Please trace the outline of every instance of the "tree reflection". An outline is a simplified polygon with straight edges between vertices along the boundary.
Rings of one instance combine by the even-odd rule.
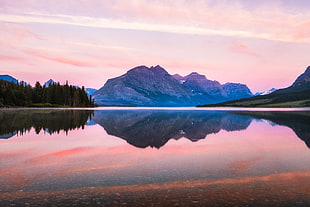
[[[62,131],[68,133],[68,131],[76,129],[81,128],[83,129],[88,119],[91,119],[93,115],[93,111],[89,110],[0,110],[0,138],[10,138],[16,134],[21,135],[28,132],[33,128],[38,135],[42,131],[50,134],[59,133]]]

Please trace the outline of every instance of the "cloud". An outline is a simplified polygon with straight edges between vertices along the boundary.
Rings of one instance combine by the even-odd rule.
[[[228,30],[210,29],[201,27],[189,26],[166,24],[152,24],[140,22],[130,22],[119,20],[110,19],[104,18],[98,18],[83,16],[56,15],[50,15],[34,13],[24,15],[18,15],[0,14],[0,21],[5,21],[19,23],[33,23],[56,24],[61,24],[77,26],[90,27],[100,28],[117,29],[139,30],[148,31],[153,31],[173,33],[184,34],[212,35],[233,36],[253,37],[260,38],[269,38],[264,34],[257,34],[246,31],[236,30]]]
[[[301,33],[302,28],[295,25],[301,25],[308,20],[310,16],[306,14],[290,13],[283,8],[274,3],[267,6],[261,5],[254,10],[247,10],[241,3],[235,2],[230,4],[217,2],[212,5],[209,1],[202,1],[198,0],[189,2],[187,1],[149,1],[145,0],[125,1],[116,0],[103,2],[89,1],[89,5],[86,10],[78,6],[73,7],[78,11],[74,12],[69,9],[72,2],[62,3],[60,5],[65,4],[64,9],[57,8],[52,4],[53,9],[49,10],[45,7],[40,9],[36,8],[31,11],[27,11],[13,14],[3,12],[0,16],[0,21],[23,23],[60,24],[87,27],[117,29],[153,31],[182,34],[203,35],[237,36],[239,37],[263,39],[288,42],[299,42],[310,43],[310,38],[306,35],[295,35]]]
[[[237,53],[244,54],[256,57],[261,57],[261,55],[256,52],[247,45],[248,44],[241,43],[238,41],[233,41],[229,48],[232,52]]]
[[[15,44],[19,43],[28,38],[30,38],[38,40],[46,40],[46,38],[33,32],[26,27],[22,25],[16,24],[6,23],[2,23],[4,24],[0,24],[0,33],[2,38],[0,40],[0,44],[8,46],[17,45]]]
[[[24,65],[33,65],[35,64],[27,59],[20,57],[14,56],[4,55],[0,54],[0,60],[2,63],[7,62],[11,62]]]
[[[91,43],[81,42],[65,41],[64,41],[61,43],[69,45],[85,47],[97,49],[109,49],[113,50],[130,51],[136,51],[139,49],[135,48],[126,47],[114,45],[107,45]]]
[[[81,67],[94,67],[97,66],[89,61],[86,61],[69,58],[64,57],[57,55],[49,54],[45,52],[39,50],[29,49],[24,49],[23,52],[29,55],[34,56],[39,58],[56,62],[71,65]]]

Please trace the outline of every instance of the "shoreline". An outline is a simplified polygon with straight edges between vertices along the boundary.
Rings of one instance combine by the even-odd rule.
[[[139,107],[117,106],[97,106],[95,107],[2,107],[1,106],[0,111],[15,110],[95,110],[93,111],[102,110],[155,110],[170,111],[168,110],[175,111],[310,111],[310,107],[292,107],[288,108],[280,107],[246,107],[226,107],[228,106],[222,107],[176,107]]]

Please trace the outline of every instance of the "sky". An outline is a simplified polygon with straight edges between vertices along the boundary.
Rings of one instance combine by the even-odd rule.
[[[143,65],[150,66],[161,65],[171,74],[187,75],[192,72],[197,72],[204,75],[211,80],[216,80],[223,84],[227,82],[235,82],[247,84],[253,93],[267,90],[271,88],[283,88],[291,85],[294,81],[310,64],[310,0],[262,0],[258,1],[240,0],[133,0],[17,0],[0,0],[0,74],[8,74],[34,85],[37,80],[43,83],[51,78],[64,84],[68,80],[70,84],[100,89],[108,79],[124,74],[133,67]]]

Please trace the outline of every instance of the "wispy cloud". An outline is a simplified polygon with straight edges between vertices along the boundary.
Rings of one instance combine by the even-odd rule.
[[[237,53],[244,54],[256,57],[261,57],[261,55],[256,52],[252,49],[246,44],[242,43],[238,41],[233,41],[229,48],[232,52]]]
[[[29,12],[24,14],[0,14],[0,21],[6,22],[25,23],[61,24],[85,27],[132,30],[153,31],[182,34],[203,35],[238,36],[236,37],[255,38],[288,42],[301,42],[310,43],[310,39],[308,36],[304,35],[305,27],[303,22],[295,22],[298,20],[290,18],[292,22],[287,24],[287,26],[285,30],[281,27],[285,25],[285,20],[276,22],[272,21],[268,22],[265,18],[258,21],[254,21],[252,16],[248,16],[242,13],[239,16],[239,23],[235,17],[234,21],[227,21],[231,23],[228,27],[226,20],[221,19],[209,21],[208,17],[203,17],[195,22],[182,24],[169,21],[166,21],[169,23],[163,23],[158,21],[150,22],[151,21],[135,20],[127,21],[120,18],[116,19],[101,17],[80,16],[59,14],[49,14]],[[244,21],[253,21],[253,25],[249,25],[249,27],[244,27]],[[253,30],[253,26],[257,27],[260,29],[265,22],[265,29],[261,29],[261,31]],[[222,21],[224,22],[222,26],[214,26],[215,23],[219,23]],[[292,32],[288,30],[292,28]]]
[[[0,54],[0,61],[3,63],[7,62],[11,62],[24,65],[34,65],[34,63],[30,61],[25,58],[21,57],[13,56]]]
[[[80,67],[94,67],[95,65],[90,62],[86,61],[69,58],[64,57],[57,55],[49,54],[45,52],[37,50],[29,49],[24,49],[23,52],[29,55],[33,56],[47,60],[54,61],[60,63],[67,64]]]
[[[136,51],[139,49],[135,48],[131,48],[122,46],[111,45],[107,45],[96,43],[98,44],[93,43],[81,42],[68,41],[64,41],[61,43],[65,44],[77,46],[92,48],[103,49],[119,50],[124,51]]]

